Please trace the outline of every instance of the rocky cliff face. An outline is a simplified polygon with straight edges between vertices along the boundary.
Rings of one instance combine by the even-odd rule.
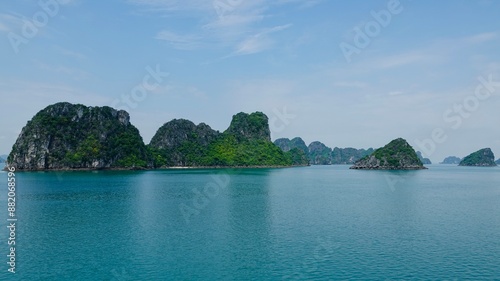
[[[333,150],[322,143],[318,141],[316,141],[311,143],[308,147],[309,153],[309,159],[311,164],[314,165],[331,165],[332,163],[331,155]]]
[[[373,148],[370,148],[366,150],[365,149],[345,148],[341,148],[335,147],[332,152],[332,164],[353,164],[360,159],[364,157],[373,153],[374,152]]]
[[[245,113],[241,112],[233,116],[231,123],[229,127],[225,132],[226,133],[233,135],[239,140],[261,140],[270,142],[271,138],[270,131],[268,123],[268,118],[265,114],[261,112],[257,112],[250,114]]]
[[[457,165],[461,162],[461,158],[453,156],[448,156],[450,157],[446,157],[440,164],[453,164]]]
[[[429,158],[425,158],[423,157],[421,152],[419,151],[416,152],[418,157],[424,165],[431,164],[432,164],[431,160]]]
[[[296,137],[291,140],[287,138],[282,138],[275,140],[274,144],[279,147],[282,151],[286,152],[292,159],[293,165],[309,165],[308,148],[304,141],[300,137]]]
[[[148,152],[138,131],[130,122],[128,112],[120,111],[107,107],[88,107],[83,105],[66,103],[57,103],[46,108],[36,114],[22,130],[7,160],[7,166],[13,166],[20,170],[96,169],[111,168],[137,168],[149,166]]]
[[[497,166],[494,159],[495,158],[493,153],[491,149],[489,148],[485,148],[471,154],[466,157],[460,162],[459,166],[467,166],[488,167]]]
[[[292,139],[291,140],[287,138],[281,138],[274,141],[274,144],[281,148],[284,152],[287,152],[295,148],[302,150],[307,156],[308,152],[308,148],[303,139],[299,137],[296,137]]]
[[[403,170],[426,169],[418,157],[414,149],[403,139],[400,138],[395,140],[394,140],[382,148],[378,149],[372,154],[361,159],[354,164],[350,169],[360,169],[383,170]]]

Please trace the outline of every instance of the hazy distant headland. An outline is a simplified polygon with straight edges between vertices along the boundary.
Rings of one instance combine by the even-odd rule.
[[[136,127],[130,123],[130,118],[128,112],[107,107],[89,107],[84,105],[62,102],[51,105],[40,111],[28,122],[21,132],[6,160],[6,167],[14,166],[19,170],[31,171],[46,170],[141,169],[171,168],[186,167],[281,167],[342,164],[353,165],[351,169],[425,169],[424,164],[431,164],[430,160],[414,149],[403,139],[396,139],[381,149],[331,148],[316,140],[308,145],[299,137],[291,139],[283,138],[272,141],[267,117],[263,112],[241,113],[234,115],[228,128],[223,132],[213,130],[209,125],[202,123],[197,125],[186,119],[173,119],[159,128],[149,144],[145,144]],[[473,161],[484,161],[481,157],[471,157],[460,165],[489,166],[495,165],[493,153],[489,150],[487,156],[489,161],[477,163]]]

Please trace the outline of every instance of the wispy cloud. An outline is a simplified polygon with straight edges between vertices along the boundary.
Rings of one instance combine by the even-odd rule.
[[[498,38],[498,34],[495,32],[488,32],[486,33],[482,33],[467,37],[463,38],[462,41],[466,43],[473,44],[479,44],[493,40],[497,38]]]
[[[277,41],[270,35],[288,28],[292,25],[290,24],[271,23],[271,19],[275,18],[271,13],[273,7],[283,5],[294,5],[299,8],[305,5],[309,7],[316,5],[322,1],[273,0],[268,2],[264,0],[223,2],[227,5],[222,13],[218,10],[217,1],[195,0],[180,1],[176,0],[128,0],[129,3],[139,7],[139,11],[162,14],[168,20],[174,17],[188,18],[192,17],[196,19],[189,28],[191,33],[185,34],[177,29],[171,28],[159,31],[154,38],[168,42],[169,46],[176,49],[191,50],[202,48],[208,48],[226,50],[232,50],[228,57],[259,53],[271,49]],[[201,11],[204,16],[199,17]]]
[[[367,84],[363,82],[359,81],[337,81],[339,82],[335,82],[333,85],[337,87],[350,88],[354,88],[363,89],[367,87]]]
[[[23,24],[22,16],[20,15],[15,15],[4,13],[0,13],[0,31],[6,32],[10,32],[14,30],[17,30],[21,28]]]
[[[130,0],[127,2],[143,7],[145,11],[160,12],[185,11],[200,11],[210,9],[212,6],[212,1],[198,0],[183,0],[185,1],[177,0]]]
[[[268,49],[273,46],[274,42],[269,35],[273,33],[281,31],[287,29],[293,25],[291,24],[287,24],[285,25],[277,26],[263,31],[256,34],[247,38],[239,44],[237,48],[230,56],[246,55],[258,53]]]
[[[155,39],[166,41],[168,44],[177,49],[186,50],[190,50],[195,49],[201,46],[201,41],[202,37],[195,35],[181,35],[167,30],[163,30],[158,33],[155,37]]]
[[[65,56],[70,57],[81,60],[86,58],[87,57],[83,54],[79,52],[63,48],[59,46],[54,46],[54,49],[61,53],[61,54]]]
[[[82,80],[88,78],[90,75],[86,72],[80,69],[65,66],[61,65],[52,65],[39,61],[35,61],[35,66],[44,71],[47,71],[69,76],[73,79],[78,80]]]
[[[7,32],[11,31],[10,30],[6,25],[0,22],[0,31]]]
[[[384,57],[378,60],[374,63],[380,68],[391,68],[396,67],[422,62],[426,62],[431,61],[433,56],[430,54],[426,54],[423,52],[409,52],[400,54],[397,55]]]

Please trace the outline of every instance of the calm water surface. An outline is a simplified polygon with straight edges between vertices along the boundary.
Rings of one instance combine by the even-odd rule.
[[[0,256],[4,257],[0,267],[0,280],[332,280],[500,280],[500,168],[470,168],[442,165],[429,165],[430,170],[400,172],[348,170],[348,166],[319,166],[283,169],[139,171],[131,172],[53,172],[17,173],[17,214],[16,275],[7,272],[7,173],[0,173],[0,219]]]

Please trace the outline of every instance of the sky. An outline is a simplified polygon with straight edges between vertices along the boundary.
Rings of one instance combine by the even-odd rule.
[[[203,122],[220,131],[225,131],[235,113],[261,111],[269,117],[272,139],[301,136],[305,142],[320,141],[331,147],[377,148],[400,136],[436,163],[451,155],[462,157],[489,146],[500,159],[500,30],[500,1],[443,1],[379,0],[366,1],[288,0],[113,0],[101,1],[79,0],[19,0],[0,2],[0,154],[9,153],[22,128],[36,113],[49,105],[63,101],[91,106],[109,106],[126,110],[147,144],[161,125],[175,118],[185,118],[197,123]]]

